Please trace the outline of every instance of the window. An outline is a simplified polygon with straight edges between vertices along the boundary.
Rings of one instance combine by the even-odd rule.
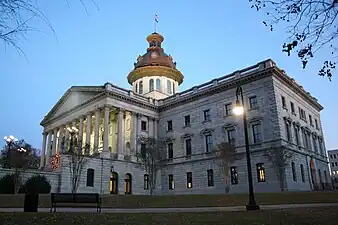
[[[305,112],[302,108],[298,107],[299,111],[300,119],[304,120],[305,122],[306,120],[306,116]]]
[[[286,104],[285,97],[283,96],[281,96],[282,103],[282,107],[285,109],[287,109]]]
[[[225,111],[225,115],[227,116],[232,115],[232,104],[230,103],[231,104],[226,104],[224,107]]]
[[[324,170],[324,173],[325,183],[328,183],[328,179],[326,170]]]
[[[141,121],[141,130],[143,131],[147,131],[147,122],[145,121]]]
[[[138,84],[136,82],[135,88],[135,92],[138,93]]]
[[[174,190],[174,179],[173,174],[171,174],[168,176],[169,184],[169,190]]]
[[[296,142],[297,145],[300,145],[299,136],[299,130],[297,126],[295,124],[294,129],[294,130]]]
[[[172,126],[172,120],[168,120],[170,121],[167,121],[167,131],[172,131],[173,127]]]
[[[318,131],[319,130],[318,121],[319,120],[315,119],[315,127]]]
[[[290,105],[292,114],[295,114],[295,110],[294,103],[290,101]]]
[[[190,115],[186,115],[184,118],[184,125],[186,126],[190,126]]]
[[[139,94],[143,94],[143,81],[140,81],[139,84]]]
[[[204,117],[204,121],[210,121],[211,118],[210,113],[210,109],[205,110],[203,111]]]
[[[314,150],[317,154],[318,152],[318,147],[316,142],[316,138],[314,135],[312,138]]]
[[[231,179],[231,184],[236,185],[234,184],[238,184],[238,177],[237,168],[235,167],[230,167]]]
[[[254,124],[253,126],[252,124],[253,138],[253,143],[260,143],[261,141],[261,125],[259,124]]]
[[[296,173],[295,164],[293,161],[291,164],[292,169],[293,181],[297,182],[295,181],[297,181],[297,177]]]
[[[235,146],[236,142],[235,129],[229,129],[228,131],[227,129],[227,134],[228,142],[231,146]]]
[[[212,151],[213,145],[212,140],[212,136],[211,134],[207,134],[206,136],[205,134],[205,138],[206,152],[208,153]]]
[[[257,97],[255,96],[253,96],[249,98],[249,103],[250,109],[254,109],[259,107],[258,106]]]
[[[173,90],[173,94],[175,94],[175,84],[176,83],[172,82]]]
[[[307,137],[306,130],[304,129],[302,129],[302,134],[303,138],[304,148],[309,148],[309,145]]]
[[[186,155],[187,156],[191,156],[192,152],[191,139],[186,139],[185,141]]]
[[[331,163],[331,166],[334,167],[334,163]]]
[[[265,182],[265,173],[264,164],[262,163],[258,163],[257,165],[256,163],[257,172],[257,176],[258,182]]]
[[[153,91],[154,89],[154,81],[155,80],[151,79],[149,81],[149,92]]]
[[[159,78],[157,78],[156,81],[156,90],[160,91],[160,88],[161,82]]]
[[[141,146],[141,150],[140,148],[141,152],[141,156],[144,157],[146,156],[146,144],[142,143]]]
[[[331,160],[333,157],[331,154],[330,156]]]
[[[334,154],[334,158],[336,158],[336,154]]]
[[[192,183],[192,172],[187,172],[187,188],[192,188],[193,184]]]
[[[305,182],[305,180],[304,167],[302,163],[300,166],[301,176],[302,182]]]
[[[324,155],[324,151],[323,142],[322,138],[318,138],[318,142],[319,148],[321,154]]]
[[[311,126],[313,126],[312,116],[310,114],[309,116],[309,121]]]
[[[87,169],[87,179],[86,186],[93,187],[94,187],[94,169]]]
[[[285,125],[286,131],[287,141],[291,142],[292,141],[291,132],[291,126],[289,121],[287,120],[285,120]]]
[[[148,190],[149,188],[149,176],[150,175],[146,174],[144,176],[144,190]]]
[[[168,159],[173,159],[173,143],[169,143],[168,146]]]
[[[168,94],[172,94],[172,92],[171,81],[169,80],[167,80],[167,92]]]
[[[213,171],[214,170],[210,169],[208,170],[207,171],[207,175],[208,183],[208,187],[214,186],[214,182]]]

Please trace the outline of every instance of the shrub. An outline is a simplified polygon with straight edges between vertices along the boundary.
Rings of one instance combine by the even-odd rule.
[[[12,174],[8,174],[4,176],[0,179],[0,194],[14,194],[14,175]]]
[[[51,189],[51,186],[49,182],[45,176],[41,175],[35,175],[31,177],[30,177],[25,183],[22,188],[22,191],[25,193],[35,193],[46,194],[50,193]]]

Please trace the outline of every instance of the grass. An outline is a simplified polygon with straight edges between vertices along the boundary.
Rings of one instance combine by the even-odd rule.
[[[119,224],[148,225],[152,224],[171,225],[181,224],[188,225],[205,225],[209,224],[216,225],[220,224],[239,225],[288,225],[297,224],[320,225],[336,225],[338,217],[338,207],[323,207],[321,208],[302,208],[282,210],[275,210],[243,212],[226,212],[204,213],[156,213],[122,214],[104,213],[100,214],[92,213],[0,213],[0,224],[9,225],[46,225],[73,224],[90,225]]]
[[[248,194],[243,194],[229,195],[223,194],[225,195],[186,195],[164,196],[142,196],[133,195],[129,196],[119,195],[108,195],[102,196],[102,208],[152,208],[157,207],[161,208],[176,207],[196,207],[239,206],[246,205],[248,201]],[[256,202],[261,205],[274,204],[310,203],[338,203],[338,192],[287,192],[283,193],[256,193]],[[16,194],[18,195],[0,195],[0,208],[6,207],[23,208],[24,195]],[[50,195],[39,195],[39,207],[50,207]]]

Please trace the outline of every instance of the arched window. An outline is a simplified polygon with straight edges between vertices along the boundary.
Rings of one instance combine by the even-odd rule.
[[[146,174],[144,176],[144,190],[149,190],[149,176],[150,175]]]
[[[135,88],[135,92],[138,93],[138,84],[136,82]]]
[[[175,94],[175,82],[172,82],[173,88],[173,94]]]
[[[172,94],[172,92],[171,81],[167,80],[167,92],[168,94]]]
[[[155,80],[151,79],[149,81],[149,92],[153,91],[154,89],[154,81]]]
[[[115,172],[111,172],[110,181],[110,193],[113,194],[118,194],[118,174]]]
[[[139,84],[139,94],[143,94],[143,81],[140,81]]]
[[[297,181],[297,177],[296,173],[295,164],[293,161],[291,164],[292,169],[293,181]]]
[[[94,169],[87,169],[87,177],[86,186],[93,187],[94,187]]]
[[[159,78],[157,78],[156,81],[156,90],[160,91],[161,82]]]
[[[130,173],[126,173],[125,176],[125,194],[127,195],[132,193],[132,175]]]

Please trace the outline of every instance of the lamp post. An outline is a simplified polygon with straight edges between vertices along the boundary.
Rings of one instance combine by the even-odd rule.
[[[4,168],[9,168],[11,167],[9,163],[10,154],[12,146],[19,140],[12,135],[9,136],[5,136],[4,139],[7,145],[8,150],[6,156],[6,160],[4,164]]]
[[[256,203],[254,195],[253,184],[252,171],[251,164],[251,160],[249,144],[248,132],[247,123],[246,111],[245,109],[243,93],[242,88],[241,86],[238,86],[236,92],[236,104],[234,108],[233,109],[234,114],[237,115],[242,115],[243,121],[244,130],[245,142],[246,153],[247,165],[248,174],[249,192],[249,202],[246,207],[246,210],[258,210],[261,208]]]

